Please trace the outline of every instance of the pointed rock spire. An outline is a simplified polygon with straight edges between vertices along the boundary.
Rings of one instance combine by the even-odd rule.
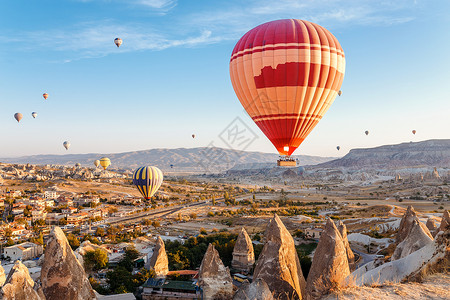
[[[35,290],[35,284],[33,280],[30,276],[28,269],[20,261],[16,261],[8,276],[2,289],[2,300],[43,300],[45,299],[42,294]]]
[[[254,280],[251,284],[247,282],[241,285],[239,289],[234,296],[232,300],[274,300],[273,296],[267,284],[263,279],[259,278],[259,279]]]
[[[218,252],[211,243],[208,248],[203,258],[199,272],[199,285],[203,290],[203,295],[204,299],[232,299],[233,289],[232,279],[228,268],[224,266]]]
[[[415,211],[413,207],[409,205],[406,211],[401,220],[399,228],[396,237],[396,243],[397,245],[403,241],[407,236],[411,230],[414,220],[419,221]],[[419,223],[425,233],[431,237],[433,237],[432,236],[428,229],[425,225],[420,222]]]
[[[160,236],[158,236],[156,245],[153,251],[152,257],[151,258],[148,264],[149,269],[153,269],[155,272],[157,276],[164,276],[169,272],[168,265],[168,258],[166,253],[165,248],[164,242]]]
[[[433,238],[428,233],[424,231],[424,227],[420,225],[420,221],[414,220],[411,226],[411,230],[405,239],[399,244],[397,246],[392,256],[391,260],[396,260],[405,257],[410,254],[433,242]]]
[[[255,261],[253,245],[251,240],[246,230],[242,227],[235,244],[232,255],[233,255],[232,264],[231,262],[232,268],[242,271],[247,272],[250,271]]]
[[[6,277],[4,269],[1,265],[0,263],[0,287],[3,286],[6,280]]]
[[[338,228],[340,235],[341,233],[342,240],[346,249],[347,257],[349,265],[350,271],[352,271],[356,269],[355,258],[354,254],[350,247],[347,236],[347,230],[345,224],[340,220],[339,220],[337,229]]]
[[[315,252],[311,268],[308,276],[306,288],[306,299],[318,299],[329,292],[333,288],[338,288],[343,285],[345,279],[350,273],[346,249],[340,233],[332,220],[328,218],[325,228],[321,236]]]
[[[264,279],[276,299],[302,299],[304,294],[306,282],[303,276],[297,253],[295,247],[294,240],[276,213],[267,226],[265,233],[265,238],[266,242],[256,264],[253,276],[254,280],[259,279]]]
[[[441,231],[445,231],[448,229],[450,229],[450,215],[448,210],[446,210],[443,214],[439,228],[435,231],[435,235],[436,235]]]
[[[75,256],[69,244],[63,231],[58,227],[54,227],[51,233],[44,255],[44,260],[41,272],[41,281],[42,287],[46,300],[73,299],[97,299],[82,266]]]

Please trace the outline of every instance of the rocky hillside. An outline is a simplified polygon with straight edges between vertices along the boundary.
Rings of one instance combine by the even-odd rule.
[[[316,168],[335,168],[342,167],[358,169],[367,168],[376,168],[391,169],[403,167],[437,167],[446,168],[450,167],[450,139],[443,139],[441,140],[428,140],[428,141],[404,143],[395,145],[386,145],[374,148],[360,149],[354,149],[342,158],[317,165]]]
[[[122,168],[133,169],[143,165],[151,165],[156,166],[163,170],[170,171],[178,171],[202,173],[221,172],[242,164],[263,163],[270,163],[275,166],[279,155],[272,153],[238,151],[220,148],[211,148],[204,147],[200,148],[157,149],[120,153],[98,154],[97,153],[85,154],[51,155],[40,155],[11,158],[0,158],[0,161],[6,163],[15,163],[24,164],[28,163],[41,165],[46,164],[73,165],[79,163],[84,166],[93,166],[93,161],[107,155],[112,161],[111,168]],[[331,157],[307,156],[301,155],[293,157],[300,159],[302,165],[314,165],[335,159]]]

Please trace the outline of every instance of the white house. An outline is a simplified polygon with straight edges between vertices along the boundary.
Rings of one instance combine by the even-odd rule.
[[[43,253],[43,247],[40,245],[34,243],[28,242],[4,248],[4,257],[9,257],[11,261],[20,260],[24,261],[33,259],[37,257],[40,257]]]

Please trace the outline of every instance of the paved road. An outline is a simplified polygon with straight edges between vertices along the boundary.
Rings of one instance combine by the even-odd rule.
[[[375,254],[367,254],[354,249],[352,249],[353,252],[357,254],[361,257],[360,261],[358,263],[358,267],[359,267],[365,264],[374,260],[375,260],[376,256]]]

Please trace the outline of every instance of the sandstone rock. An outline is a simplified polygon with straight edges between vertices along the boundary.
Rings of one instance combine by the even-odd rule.
[[[233,252],[233,259],[231,264],[233,268],[241,271],[248,272],[250,271],[255,261],[253,245],[251,240],[249,236],[244,228],[242,228],[239,234],[234,247]]]
[[[446,210],[443,214],[441,222],[439,228],[435,231],[435,235],[437,235],[440,231],[444,231],[448,229],[450,229],[450,215],[448,210]]]
[[[308,276],[306,288],[306,299],[318,299],[324,295],[328,294],[331,289],[338,288],[343,286],[345,279],[350,273],[346,248],[341,236],[333,221],[328,219],[315,252],[311,268]]]
[[[303,276],[300,264],[292,236],[290,234],[278,216],[274,215],[267,226],[265,233],[265,244],[256,264],[253,276],[254,280],[259,279],[264,279],[273,294],[275,299],[302,299],[304,294],[306,282]]]
[[[437,228],[436,224],[435,223],[434,219],[428,218],[426,225],[426,226],[429,230],[431,232],[435,232]]]
[[[2,289],[2,300],[45,300],[42,296],[35,288],[35,284],[30,275],[27,268],[20,261],[16,261],[8,276]]]
[[[414,220],[412,224],[411,229],[409,233],[405,239],[399,244],[397,246],[392,256],[391,260],[396,260],[405,257],[410,254],[420,249],[428,244],[433,242],[432,237],[426,233],[420,225],[420,221]]]
[[[168,265],[168,258],[165,250],[165,246],[163,241],[160,236],[158,236],[156,245],[155,246],[151,259],[150,259],[148,264],[148,268],[154,270],[157,276],[164,276],[169,272]]]
[[[0,287],[3,286],[6,280],[6,277],[4,269],[0,264]]]
[[[440,176],[438,172],[436,166],[432,172],[432,177],[435,179],[440,179]]]
[[[97,299],[82,266],[75,256],[63,232],[59,227],[55,227],[52,231],[44,254],[44,262],[41,271],[41,283],[46,300],[57,300],[61,299],[70,300],[80,300]]]
[[[338,224],[338,228],[340,235],[341,233],[342,240],[346,249],[348,262],[349,264],[350,271],[352,271],[356,269],[355,258],[354,254],[350,247],[347,236],[347,230],[345,224],[341,221],[339,220]]]
[[[273,296],[267,284],[263,279],[259,278],[259,279],[254,280],[251,284],[247,282],[241,285],[241,286],[234,296],[232,300],[274,300]]]
[[[203,295],[204,299],[232,299],[233,289],[232,279],[229,270],[223,263],[219,256],[219,254],[212,244],[209,244],[208,248],[203,258],[199,272],[199,285],[203,290]]]
[[[396,237],[396,243],[397,245],[403,241],[407,236],[411,230],[412,225],[414,221],[414,220],[419,221],[413,207],[409,205],[406,211],[401,220],[398,231]],[[425,225],[420,222],[419,223],[425,233],[431,237],[433,237],[432,236],[428,229]]]

